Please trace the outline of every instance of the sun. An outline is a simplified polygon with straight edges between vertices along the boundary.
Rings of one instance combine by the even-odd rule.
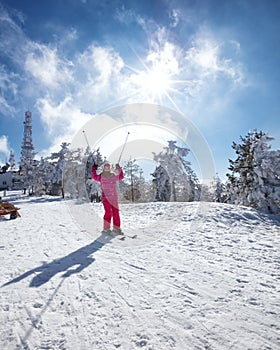
[[[134,68],[129,67],[134,73],[133,78],[133,82],[137,88],[138,93],[149,98],[149,99],[154,101],[161,100],[164,96],[168,97],[173,85],[172,74],[161,64],[159,64],[152,67],[147,67],[146,65],[144,70],[138,70]]]
[[[171,78],[169,74],[159,67],[156,67],[151,70],[147,70],[142,73],[141,80],[142,89],[153,98],[160,98],[164,95],[166,95],[171,88],[172,83]]]
[[[179,110],[174,98],[175,95],[182,95],[182,87],[189,82],[180,78],[180,73],[179,62],[174,53],[172,47],[166,46],[163,51],[155,52],[150,52],[147,58],[143,59],[133,50],[136,56],[144,69],[136,68],[133,66],[127,64],[124,66],[132,72],[129,76],[129,83],[134,85],[133,96],[138,96],[146,102],[159,103],[163,103],[168,100],[176,110]]]

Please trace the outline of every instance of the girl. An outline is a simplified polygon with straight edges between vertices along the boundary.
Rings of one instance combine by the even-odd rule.
[[[111,233],[110,227],[111,225],[111,220],[113,217],[113,233],[118,234],[123,234],[120,227],[120,219],[118,201],[117,186],[117,182],[123,179],[124,177],[122,169],[117,163],[116,168],[118,172],[117,175],[112,172],[111,169],[110,163],[106,162],[102,166],[102,171],[99,175],[97,172],[98,165],[94,163],[92,169],[92,178],[96,181],[101,182],[102,196],[102,200],[105,212],[103,220],[103,233]]]

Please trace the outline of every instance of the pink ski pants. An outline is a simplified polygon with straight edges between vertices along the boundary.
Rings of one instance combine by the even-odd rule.
[[[116,200],[110,201],[105,198],[103,198],[103,203],[104,209],[105,211],[103,224],[104,230],[110,229],[111,221],[112,217],[113,219],[113,227],[116,228],[120,228],[120,218],[118,205],[118,201]]]

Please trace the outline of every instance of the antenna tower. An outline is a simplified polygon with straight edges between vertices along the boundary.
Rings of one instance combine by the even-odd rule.
[[[32,116],[30,111],[25,112],[24,131],[24,135],[22,144],[21,157],[21,162],[20,160],[21,165],[31,165],[34,157],[34,149],[32,141]]]

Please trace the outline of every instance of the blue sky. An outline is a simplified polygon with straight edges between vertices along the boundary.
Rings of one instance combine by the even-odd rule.
[[[280,0],[211,0],[207,1],[197,0],[98,1],[92,0],[6,0],[0,0],[0,163],[4,163],[9,155],[9,150],[13,149],[18,163],[23,135],[24,112],[28,109],[33,113],[33,143],[38,156],[45,156],[58,149],[62,141],[70,142],[76,133],[97,114],[127,103],[156,103],[181,113],[196,126],[205,139],[212,153],[217,171],[222,179],[227,171],[229,158],[236,158],[231,145],[250,130],[256,129],[265,131],[275,138],[272,148],[280,148],[279,108],[280,104]]]

